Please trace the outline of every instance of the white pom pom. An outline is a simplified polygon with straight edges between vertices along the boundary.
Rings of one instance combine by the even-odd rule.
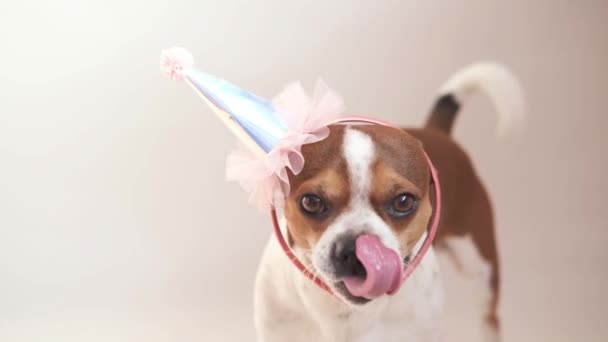
[[[180,47],[172,47],[172,48],[161,51],[160,62],[160,66],[161,74],[165,77],[174,80],[181,80],[183,77],[184,71],[193,66],[194,62],[192,55],[188,51],[187,49]]]

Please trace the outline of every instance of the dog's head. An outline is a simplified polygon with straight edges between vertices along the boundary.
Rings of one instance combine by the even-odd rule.
[[[353,304],[362,304],[382,294],[396,290],[394,281],[412,257],[414,248],[425,232],[432,213],[430,184],[431,180],[430,170],[420,142],[409,134],[399,129],[377,125],[360,125],[350,126],[339,125],[331,127],[331,135],[323,141],[303,146],[302,151],[306,161],[303,171],[297,175],[290,174],[291,191],[285,202],[284,212],[287,222],[290,242],[311,267],[337,294]],[[388,274],[374,275],[375,267],[391,258],[399,264],[395,267],[387,266],[382,271]],[[363,283],[370,277],[385,277],[386,279],[375,279],[370,288],[362,289]]]

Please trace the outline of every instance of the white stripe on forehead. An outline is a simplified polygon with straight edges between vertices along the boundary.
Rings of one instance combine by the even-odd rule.
[[[375,156],[375,151],[374,144],[371,137],[361,131],[347,127],[345,131],[342,150],[347,166],[352,190],[351,199],[351,203],[365,201],[370,190],[371,174],[371,166]]]

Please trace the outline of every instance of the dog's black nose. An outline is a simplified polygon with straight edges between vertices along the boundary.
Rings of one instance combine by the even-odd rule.
[[[337,239],[337,240],[333,246],[332,253],[332,262],[335,272],[335,277],[361,277],[363,278],[367,275],[364,267],[356,256],[356,236],[347,235]]]

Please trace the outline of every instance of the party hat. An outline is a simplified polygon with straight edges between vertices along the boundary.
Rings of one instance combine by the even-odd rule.
[[[277,192],[284,197],[289,190],[288,169],[296,175],[303,169],[304,161],[300,146],[322,140],[329,135],[328,123],[336,118],[344,110],[341,98],[319,81],[312,98],[308,96],[299,84],[290,85],[272,101],[262,98],[227,81],[195,69],[192,55],[185,48],[175,47],[161,52],[160,72],[166,77],[175,80],[184,80],[207,103],[214,113],[239,139],[248,149],[250,153],[237,152],[228,157],[227,177],[231,180],[237,180],[250,194],[250,201],[255,203],[262,210],[276,204]]]

